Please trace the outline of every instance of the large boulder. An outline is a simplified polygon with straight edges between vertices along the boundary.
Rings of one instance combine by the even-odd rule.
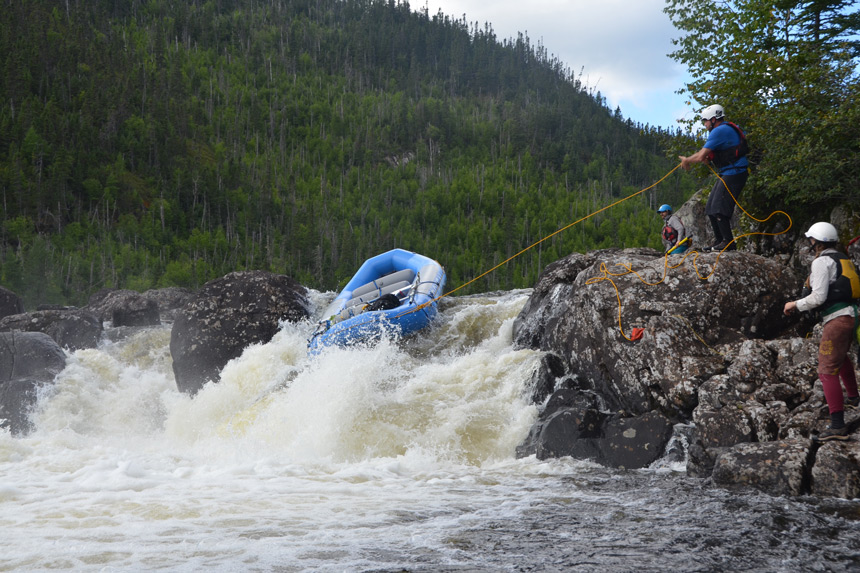
[[[309,304],[305,287],[289,277],[262,271],[233,272],[204,285],[196,295],[177,315],[171,333],[170,349],[177,386],[181,391],[194,394],[208,381],[217,381],[221,370],[230,360],[239,356],[248,345],[268,342],[278,330],[282,321],[297,321],[309,317]]]
[[[540,278],[532,297],[514,323],[514,345],[551,352],[563,358],[568,371],[588,380],[598,392],[611,399],[617,407],[638,415],[657,409],[669,416],[689,416],[696,405],[697,388],[711,377],[725,372],[728,364],[718,346],[751,338],[773,337],[791,330],[795,322],[782,314],[782,304],[799,290],[801,279],[780,264],[752,254],[735,252],[688,257],[680,264],[680,256],[667,259],[651,249],[605,250],[585,255],[572,255],[553,264]],[[628,340],[634,327],[644,329],[642,338],[634,341]]]
[[[804,275],[787,266],[792,257],[768,258],[742,251],[665,258],[651,248],[577,253],[547,266],[513,326],[514,346],[546,352],[529,382],[533,401],[544,406],[528,437],[517,450],[517,455],[542,458],[568,456],[591,459],[610,466],[642,467],[653,462],[673,443],[685,442],[688,474],[711,478],[719,485],[753,487],[779,495],[815,494],[848,497],[860,496],[860,458],[849,444],[819,444],[811,439],[828,425],[828,415],[820,413],[824,400],[816,370],[821,327],[807,317],[783,316],[784,301],[796,299]],[[848,411],[846,417],[852,440],[860,440],[860,412]],[[670,441],[673,431],[684,434]]]
[[[64,352],[52,338],[46,334],[38,332],[0,332],[0,384],[19,379],[32,379],[43,382],[52,382],[57,374],[65,368],[66,362],[66,357]]]
[[[30,414],[38,401],[39,390],[52,384],[57,374],[65,368],[66,362],[65,353],[53,339],[46,334],[38,332],[0,332],[0,427],[8,427],[13,434],[18,435],[31,431]]]
[[[0,318],[11,315],[24,313],[23,304],[21,298],[13,292],[1,286],[0,287]]]
[[[100,341],[103,331],[102,323],[95,314],[82,309],[68,308],[60,308],[53,310],[43,310],[8,316],[0,319],[0,332],[20,331],[25,332],[40,332],[50,336],[60,347],[76,350],[96,347]]]

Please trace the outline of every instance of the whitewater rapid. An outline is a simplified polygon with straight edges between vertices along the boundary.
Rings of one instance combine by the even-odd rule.
[[[72,352],[54,387],[41,396],[33,418],[36,431],[23,438],[0,432],[0,571],[25,571],[307,571],[618,570],[659,571],[667,567],[706,571],[758,562],[757,570],[801,570],[823,558],[810,523],[844,532],[848,537],[842,546],[828,534],[828,570],[848,570],[860,560],[850,541],[859,539],[856,501],[823,504],[773,498],[751,492],[732,494],[684,476],[682,463],[665,461],[637,472],[608,470],[588,461],[516,459],[514,453],[538,414],[528,386],[541,353],[511,348],[511,328],[530,291],[517,291],[441,301],[440,315],[428,338],[383,342],[373,347],[330,350],[309,360],[305,346],[315,321],[285,325],[270,343],[252,346],[225,367],[220,380],[191,397],[176,390],[169,352],[170,328],[111,329],[99,348]],[[333,293],[313,293],[316,307],[322,309]],[[784,519],[766,521],[776,512],[786,512]],[[755,539],[741,533],[759,527]]]

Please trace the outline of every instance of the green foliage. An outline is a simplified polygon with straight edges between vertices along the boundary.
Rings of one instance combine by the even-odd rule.
[[[860,23],[860,10],[849,0],[784,1],[738,0],[727,2],[712,0],[668,0],[666,10],[682,36],[675,41],[674,58],[687,65],[693,79],[683,91],[703,107],[715,102],[724,105],[729,119],[743,126],[760,158],[745,193],[752,204],[788,207],[795,213],[813,217],[827,215],[835,203],[860,204],[857,188],[860,183],[860,100],[860,77],[857,72]]]
[[[82,305],[91,292],[106,287],[197,286],[233,270],[265,269],[290,275],[308,286],[330,289],[343,285],[365,258],[397,246],[437,258],[448,270],[453,289],[570,222],[653,183],[674,165],[663,156],[671,134],[625,121],[563,65],[524,36],[499,42],[491,29],[383,0],[247,0],[125,3],[10,0],[0,12],[0,230],[0,281],[22,293],[44,278],[27,303],[59,300]],[[609,246],[659,246],[659,219],[652,213],[655,203],[680,203],[692,193],[690,178],[676,178],[659,188],[554,237],[475,284],[471,291],[531,286],[544,265],[573,251]]]

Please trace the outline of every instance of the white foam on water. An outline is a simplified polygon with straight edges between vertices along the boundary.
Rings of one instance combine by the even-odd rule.
[[[286,326],[268,343],[251,347],[224,368],[219,382],[209,384],[193,397],[178,393],[169,365],[169,329],[155,329],[99,348],[75,352],[33,418],[37,429],[23,439],[0,433],[0,522],[6,538],[0,557],[0,569],[148,569],[164,567],[175,570],[263,568],[295,559],[309,568],[341,569],[386,565],[385,548],[402,557],[419,547],[443,561],[448,550],[443,540],[450,527],[493,515],[514,517],[528,506],[521,485],[537,471],[552,475],[554,465],[512,457],[537,414],[524,389],[540,354],[510,349],[511,322],[524,301],[522,294],[497,300],[452,304],[429,341],[387,341],[369,347],[331,348],[312,360],[305,353],[312,322]],[[474,336],[475,329],[492,334]]]

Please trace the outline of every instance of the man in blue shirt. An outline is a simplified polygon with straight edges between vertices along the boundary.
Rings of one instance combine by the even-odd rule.
[[[730,223],[736,202],[748,178],[748,164],[745,138],[739,128],[726,121],[723,108],[719,105],[710,105],[701,112],[702,121],[709,132],[708,138],[703,148],[691,156],[679,156],[682,168],[689,170],[693,163],[705,163],[712,161],[719,172],[719,177],[712,189],[705,207],[705,213],[709,219],[715,235],[715,242],[712,247],[704,249],[713,251],[734,250],[735,246]]]

